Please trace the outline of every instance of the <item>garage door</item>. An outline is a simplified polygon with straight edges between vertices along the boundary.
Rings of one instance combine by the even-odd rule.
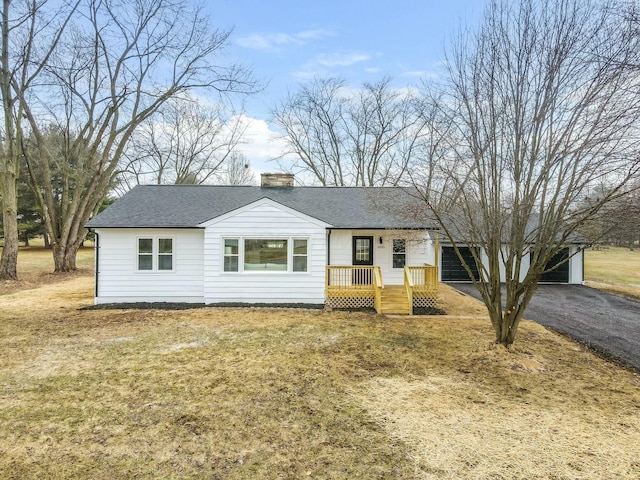
[[[453,247],[443,247],[442,249],[441,276],[443,282],[450,281],[454,282],[459,281],[463,281],[467,282],[471,281],[468,273],[465,269],[457,255]],[[459,249],[462,256],[471,269],[476,279],[479,279],[478,269],[474,258],[469,247],[460,247]]]
[[[553,270],[543,274],[540,280],[541,283],[569,283],[569,262],[565,262]],[[546,268],[551,268],[569,257],[569,249],[566,248],[557,253],[547,264]]]

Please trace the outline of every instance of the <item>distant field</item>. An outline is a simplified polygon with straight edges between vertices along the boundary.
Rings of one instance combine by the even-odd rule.
[[[640,297],[640,250],[632,251],[626,248],[610,248],[602,250],[595,250],[589,249],[585,251],[585,280],[592,286],[616,293],[629,296]]]

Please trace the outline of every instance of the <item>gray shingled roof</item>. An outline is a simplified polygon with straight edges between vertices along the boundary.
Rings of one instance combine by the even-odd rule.
[[[425,206],[410,196],[402,188],[388,187],[372,188],[350,187],[280,187],[234,186],[172,185],[150,185],[136,187],[88,222],[87,228],[111,228],[158,227],[191,228],[261,199],[266,198],[327,223],[336,228],[386,229],[403,228],[432,228],[434,224],[428,224]]]

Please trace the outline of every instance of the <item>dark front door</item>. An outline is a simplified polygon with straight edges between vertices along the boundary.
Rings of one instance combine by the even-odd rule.
[[[352,266],[373,266],[373,236],[353,236],[353,243]],[[354,269],[352,281],[356,285],[370,285],[372,282],[372,269],[361,270],[359,269]]]

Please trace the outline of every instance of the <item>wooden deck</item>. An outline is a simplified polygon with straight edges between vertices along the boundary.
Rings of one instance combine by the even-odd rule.
[[[404,270],[404,285],[384,285],[380,266],[326,266],[326,278],[325,299],[326,305],[332,308],[374,308],[380,314],[401,314],[412,315],[415,308],[435,307],[438,292],[437,267],[430,265],[422,266],[406,266]]]

